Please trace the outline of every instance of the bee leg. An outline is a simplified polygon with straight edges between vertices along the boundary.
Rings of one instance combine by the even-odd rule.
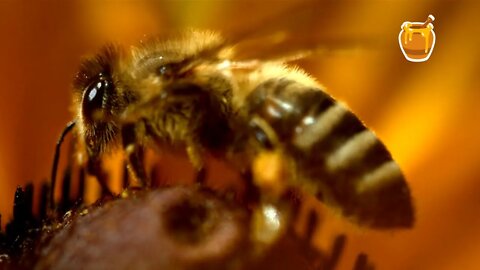
[[[151,182],[149,177],[148,177],[144,167],[144,149],[142,145],[138,144],[138,137],[139,131],[142,126],[134,124],[127,124],[122,127],[122,141],[125,152],[128,170],[133,179],[134,179],[143,187],[151,187]]]
[[[198,184],[202,185],[205,183],[206,177],[206,171],[200,149],[196,144],[192,142],[193,143],[188,143],[186,150],[190,161],[196,170],[195,182]]]
[[[87,171],[91,174],[93,174],[97,179],[99,184],[100,184],[102,192],[102,195],[106,195],[109,196],[114,195],[108,186],[108,178],[107,174],[103,169],[101,165],[101,160],[97,158],[89,158],[87,166]]]
[[[207,168],[203,167],[198,171],[197,172],[195,176],[195,183],[196,183],[201,186],[203,186],[205,184],[206,178],[206,169]]]
[[[246,201],[247,205],[257,205],[260,201],[260,192],[258,188],[255,184],[253,180],[252,170],[248,170],[242,173],[242,179],[244,179],[245,185],[245,196],[244,200]]]
[[[289,204],[281,201],[276,201],[276,202],[264,200],[260,202],[259,206],[253,209],[251,221],[251,238],[254,243],[255,250],[254,251],[255,254],[262,254],[266,248],[271,246],[283,236],[288,231],[290,224],[290,208]]]
[[[277,199],[282,197],[288,190],[288,186],[286,180],[290,178],[289,171],[289,164],[281,150],[267,150],[259,153],[255,158],[252,164],[252,173],[253,183],[262,190],[264,196]]]
[[[142,187],[151,187],[151,180],[147,175],[144,166],[144,151],[143,147],[133,144],[131,144],[127,146],[126,145],[125,150],[127,158],[127,168],[132,178],[136,180]]]
[[[285,182],[289,175],[287,169],[288,167],[284,156],[280,150],[268,150],[260,153],[256,156],[251,166],[250,185],[249,189],[258,190],[262,192],[258,194],[259,206],[253,209],[252,224],[252,238],[256,243],[257,248],[261,250],[279,240],[290,229],[297,206],[291,202],[291,197],[293,191],[289,190]]]

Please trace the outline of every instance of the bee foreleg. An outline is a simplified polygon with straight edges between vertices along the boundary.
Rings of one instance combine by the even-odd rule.
[[[139,142],[139,135],[142,128],[143,122],[139,122],[139,124],[127,124],[122,127],[122,142],[124,149],[127,163],[127,167],[130,174],[141,186],[150,186],[151,182],[149,178],[146,173],[144,166],[144,147]]]
[[[111,195],[113,194],[107,184],[108,180],[108,178],[107,174],[103,169],[101,165],[101,159],[97,158],[89,158],[88,161],[87,165],[87,169],[88,173],[93,174],[97,179],[101,187],[102,193],[104,195]]]

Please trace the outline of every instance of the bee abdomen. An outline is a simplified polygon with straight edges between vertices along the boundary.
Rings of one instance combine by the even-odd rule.
[[[270,125],[281,145],[295,162],[301,181],[309,181],[310,192],[326,203],[338,207],[343,214],[361,224],[379,228],[408,227],[413,224],[413,210],[409,190],[401,171],[384,145],[372,131],[368,130],[358,118],[344,106],[319,89],[306,87],[292,80],[278,79],[268,81],[259,86],[251,95],[256,100],[251,102],[251,114],[261,118]]]
[[[314,116],[307,115],[299,124],[291,141],[295,149],[301,153],[302,158],[298,163],[300,172],[310,181],[319,183],[315,192],[318,197],[339,208],[343,214],[362,224],[377,228],[408,227],[413,224],[413,212],[409,190],[399,166],[394,162],[390,154],[384,145],[371,130],[367,129],[355,115],[338,102]],[[309,125],[305,125],[305,118],[310,116],[314,119],[309,121]]]

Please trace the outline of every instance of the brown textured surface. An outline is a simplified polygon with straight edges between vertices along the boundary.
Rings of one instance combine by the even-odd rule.
[[[193,186],[187,187],[178,186],[150,191],[136,191],[123,199],[107,200],[85,210],[67,213],[58,229],[52,230],[44,230],[43,240],[38,248],[39,258],[34,269],[233,269],[312,269],[316,265],[336,264],[335,252],[314,250],[305,241],[289,232],[261,252],[258,245],[251,241],[250,218],[247,208],[241,205],[217,196],[211,192]]]
[[[175,187],[137,195],[133,198],[116,200],[106,203],[99,208],[90,209],[90,213],[83,216],[76,214],[64,221],[65,226],[56,233],[48,244],[41,248],[41,257],[37,267],[41,269],[205,269],[224,269],[236,264],[245,252],[244,248],[248,242],[248,224],[247,213],[239,207],[235,208],[207,192],[202,192],[192,188]]]

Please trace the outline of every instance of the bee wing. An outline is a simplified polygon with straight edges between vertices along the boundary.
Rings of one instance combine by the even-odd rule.
[[[373,33],[366,35],[351,35],[351,27],[339,26],[329,15],[339,8],[324,1],[301,2],[294,7],[259,21],[249,26],[247,30],[242,29],[227,31],[225,47],[234,47],[234,55],[232,60],[239,61],[258,60],[262,61],[277,60],[284,61],[295,60],[313,54],[326,54],[338,52],[365,50],[373,49],[384,42]]]
[[[256,60],[261,61],[268,61],[289,62],[313,56],[318,57],[337,53],[356,52],[363,50],[372,49],[377,45],[374,38],[369,38],[357,39],[346,37],[319,37],[306,33],[302,34],[298,32],[296,33],[288,30],[284,30],[260,37],[244,40],[232,46],[234,52],[231,60],[239,62]]]

